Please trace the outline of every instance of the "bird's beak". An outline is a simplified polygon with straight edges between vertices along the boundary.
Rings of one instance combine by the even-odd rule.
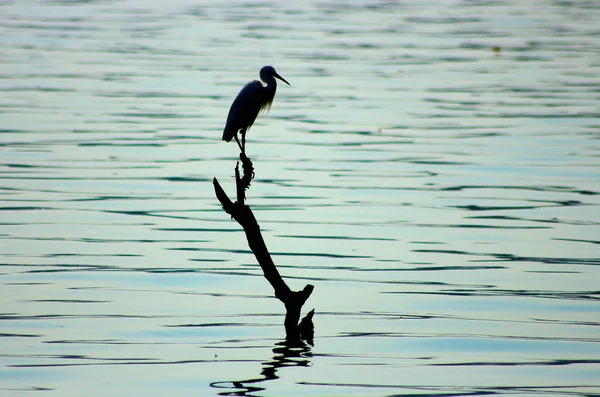
[[[289,85],[292,85],[277,73],[275,73],[274,76],[275,77],[279,79]]]

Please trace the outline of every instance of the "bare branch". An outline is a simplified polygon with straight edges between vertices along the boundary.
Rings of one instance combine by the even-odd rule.
[[[314,287],[310,284],[300,291],[292,291],[284,281],[274,263],[262,236],[259,225],[250,207],[244,204],[246,187],[239,176],[239,162],[235,169],[237,194],[237,201],[233,204],[220,185],[217,179],[213,179],[215,193],[225,211],[233,217],[244,229],[249,246],[261,267],[264,275],[274,289],[275,295],[286,307],[285,327],[288,338],[298,338],[306,334],[309,327],[312,335],[312,318],[314,311],[308,314],[303,321],[303,328],[298,324],[302,307],[313,291]],[[246,178],[246,167],[244,168]]]

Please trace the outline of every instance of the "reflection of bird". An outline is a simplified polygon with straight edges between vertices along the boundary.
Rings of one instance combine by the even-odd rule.
[[[260,111],[264,110],[269,111],[276,92],[277,83],[275,77],[290,85],[285,79],[278,74],[272,66],[264,66],[260,71],[260,78],[266,85],[257,80],[252,81],[244,86],[232,104],[228,116],[222,139],[228,142],[234,137],[242,152],[245,153],[245,135],[247,131],[253,124]],[[240,130],[242,141],[241,145],[237,135]]]

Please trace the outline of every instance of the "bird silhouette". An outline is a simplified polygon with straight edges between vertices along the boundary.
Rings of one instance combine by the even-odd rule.
[[[228,142],[234,137],[241,151],[245,155],[245,136],[247,131],[253,124],[259,113],[264,110],[268,112],[273,101],[277,87],[276,78],[290,85],[284,78],[280,76],[272,66],[264,66],[259,73],[261,81],[254,80],[246,84],[241,90],[231,105],[223,133],[222,139]],[[241,144],[238,138],[238,132],[240,132],[241,138]]]

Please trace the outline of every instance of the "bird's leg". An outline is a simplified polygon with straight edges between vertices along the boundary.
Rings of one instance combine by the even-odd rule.
[[[242,153],[244,153],[244,148],[240,142],[238,138],[237,133],[234,136],[234,137]]]
[[[243,128],[240,133],[241,133],[242,143],[242,153],[246,154],[245,153],[245,137],[247,129],[248,128]]]

